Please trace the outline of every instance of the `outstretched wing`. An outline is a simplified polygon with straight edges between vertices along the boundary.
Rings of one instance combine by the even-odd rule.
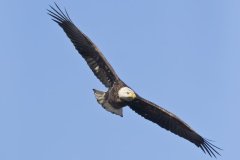
[[[205,154],[206,152],[211,156],[217,157],[214,155],[216,154],[220,155],[217,150],[217,149],[221,149],[219,148],[209,142],[209,140],[205,139],[188,126],[188,125],[175,115],[168,111],[163,108],[160,107],[153,103],[138,96],[136,99],[128,104],[130,108],[140,115],[149,120],[153,122],[179,136],[184,138],[193,143],[197,146],[201,148],[204,152]]]
[[[58,6],[55,2],[56,8],[50,6],[52,10],[48,10],[48,14],[52,17],[55,22],[58,23],[70,39],[74,45],[76,49],[85,60],[97,78],[107,87],[111,87],[115,81],[119,79],[112,67],[100,51],[88,37],[77,28],[71,20],[67,12],[66,13],[66,9],[64,13]]]

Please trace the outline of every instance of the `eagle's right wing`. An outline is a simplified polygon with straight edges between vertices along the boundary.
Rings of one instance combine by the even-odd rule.
[[[210,143],[207,139],[205,139],[192,129],[184,122],[182,120],[172,113],[157,105],[149,101],[138,96],[137,97],[137,98],[128,104],[130,108],[143,117],[153,122],[177,135],[193,143],[197,146],[201,148],[204,152],[206,152],[211,156],[217,157],[214,155],[216,154],[220,155],[216,149],[221,149]]]
[[[55,2],[56,8],[50,6],[52,10],[48,10],[48,14],[52,17],[55,22],[58,23],[70,39],[79,53],[84,58],[91,69],[97,78],[107,87],[111,87],[115,81],[119,79],[112,67],[100,51],[88,37],[77,28],[71,20],[66,11],[65,9],[65,13],[58,7],[56,3]]]

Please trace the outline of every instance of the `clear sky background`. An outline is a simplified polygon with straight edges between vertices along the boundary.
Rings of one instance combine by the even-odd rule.
[[[126,107],[123,118],[108,113],[96,102],[92,89],[106,90],[102,84],[96,79],[84,61],[75,50],[73,46],[60,27],[52,21],[46,13],[49,4],[53,4],[52,0],[38,1],[26,0],[21,2],[16,0],[8,1],[0,0],[0,75],[0,160],[92,160],[96,159],[109,160],[138,159],[136,160],[157,159],[171,160],[182,159],[212,159],[193,144],[171,133],[144,119]],[[64,0],[56,2],[62,7],[66,7],[74,23],[96,43],[122,79],[137,92],[142,96],[164,107],[180,117],[204,137],[214,140],[214,144],[224,149],[218,159],[239,159],[240,109],[240,0],[170,0],[166,1],[158,0],[145,1],[141,0],[116,1],[112,0]]]

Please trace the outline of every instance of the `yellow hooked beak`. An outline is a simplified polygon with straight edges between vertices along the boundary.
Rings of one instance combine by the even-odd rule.
[[[134,99],[136,98],[136,94],[134,92],[130,92],[129,98]]]

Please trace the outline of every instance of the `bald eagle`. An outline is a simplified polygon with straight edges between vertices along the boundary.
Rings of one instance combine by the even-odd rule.
[[[119,116],[123,116],[123,107],[128,106],[134,111],[146,119],[149,120],[179,136],[191,142],[202,149],[204,153],[208,153],[211,157],[213,156],[220,155],[218,151],[220,148],[214,145],[208,140],[204,138],[196,132],[188,125],[174,114],[159,106],[141,97],[120,79],[112,67],[101,52],[89,38],[82,32],[76,27],[70,18],[66,10],[63,12],[55,2],[55,8],[51,6],[49,11],[48,9],[48,13],[52,18],[52,20],[56,22],[64,31],[75,47],[79,54],[83,57],[94,74],[108,89],[107,92],[105,92],[94,89],[93,90],[98,103],[106,110]]]

